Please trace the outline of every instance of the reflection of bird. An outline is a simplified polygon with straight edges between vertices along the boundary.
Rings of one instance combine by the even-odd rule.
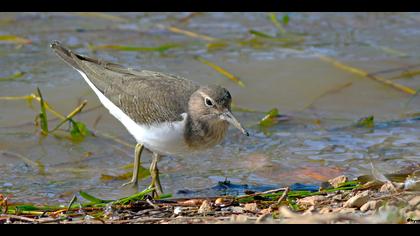
[[[126,184],[137,184],[141,153],[144,146],[153,152],[153,160],[150,168],[152,179],[151,187],[155,188],[158,195],[162,192],[159,179],[157,164],[159,157],[166,154],[180,155],[211,147],[221,142],[225,136],[229,123],[240,129],[243,134],[250,135],[236,119],[231,112],[231,95],[227,90],[219,86],[201,86],[189,80],[176,76],[156,72],[126,68],[120,65],[79,55],[64,47],[59,42],[55,41],[50,45],[57,55],[79,72],[98,97],[101,102],[109,111],[115,117],[121,122],[134,137],[138,143],[135,149],[135,159],[132,180]]]

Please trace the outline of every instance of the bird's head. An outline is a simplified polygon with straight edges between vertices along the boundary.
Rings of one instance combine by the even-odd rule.
[[[249,133],[243,128],[241,124],[234,116],[231,111],[231,104],[232,98],[228,90],[222,87],[215,85],[209,86],[203,86],[193,93],[190,99],[189,104],[189,111],[191,116],[198,120],[204,122],[213,123],[229,123],[241,131],[241,132],[249,137]]]

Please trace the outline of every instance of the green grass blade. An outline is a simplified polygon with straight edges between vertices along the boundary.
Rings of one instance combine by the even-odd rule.
[[[268,13],[269,18],[271,21],[279,31],[281,35],[286,33],[286,31],[282,25],[278,20],[276,14],[272,12]],[[284,19],[283,20],[284,22]]]
[[[114,201],[112,200],[105,200],[97,198],[83,191],[79,191],[80,196],[87,200],[88,200],[92,203],[108,203]]]
[[[125,205],[131,202],[137,201],[139,200],[143,200],[146,195],[150,193],[155,189],[152,188],[148,188],[140,192],[128,197],[122,198],[118,200],[113,202],[113,204],[118,204]]]
[[[266,116],[262,118],[259,122],[259,125],[263,127],[268,127],[272,126],[278,122],[277,118],[279,114],[279,112],[277,108],[275,108],[267,112]]]
[[[40,102],[41,112],[39,115],[39,117],[41,125],[41,132],[42,134],[47,135],[48,133],[48,121],[46,112],[46,108],[45,103],[40,90],[41,89],[37,88],[38,95],[40,99]]]

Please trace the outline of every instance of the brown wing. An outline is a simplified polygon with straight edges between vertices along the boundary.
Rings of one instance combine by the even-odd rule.
[[[64,47],[58,42],[53,42],[51,46],[57,54],[66,62],[76,69],[86,74],[89,79],[95,86],[100,91],[131,118],[138,123],[145,124],[151,124],[156,122],[173,121],[182,120],[181,114],[188,111],[188,101],[191,94],[199,88],[199,85],[189,80],[177,76],[156,72],[126,68],[120,65],[76,54]]]

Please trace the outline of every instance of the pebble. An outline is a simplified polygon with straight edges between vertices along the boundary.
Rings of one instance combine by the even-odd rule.
[[[341,208],[339,211],[339,213],[346,214],[354,213],[356,212],[356,208]]]
[[[408,216],[406,217],[412,220],[419,220],[420,218],[420,210],[417,210],[413,211],[407,212],[406,216]]]
[[[408,202],[410,206],[414,207],[418,205],[419,205],[420,201],[420,196],[416,196],[414,197]]]
[[[420,180],[413,178],[409,178],[411,179],[408,179],[403,183],[404,187],[405,190],[418,191],[420,191]]]
[[[264,215],[264,214],[268,214],[272,212],[272,208],[271,207],[263,209],[259,212]]]
[[[217,198],[215,201],[215,205],[219,205],[218,206],[223,204],[224,202],[223,198]]]
[[[313,196],[307,197],[300,199],[297,200],[297,204],[307,206],[313,206],[322,201],[326,200],[326,197],[324,196],[317,195]]]
[[[243,209],[246,211],[253,212],[257,212],[258,210],[257,204],[255,203],[249,203],[245,204],[245,205]]]
[[[360,207],[360,211],[362,212],[366,212],[370,210],[376,210],[381,206],[383,202],[382,201],[378,201],[372,200],[373,201],[369,201]]]
[[[340,176],[339,176],[335,178],[328,180],[329,183],[335,188],[339,187],[342,184],[348,181],[348,178],[346,176],[342,175]]]
[[[388,181],[382,185],[379,191],[382,192],[386,193],[389,192],[395,192],[396,190],[396,186],[394,186],[394,184],[392,182]]]
[[[324,214],[329,213],[333,211],[332,208],[328,207],[326,207],[322,208],[319,212],[320,214]]]
[[[200,207],[198,211],[199,214],[203,214],[208,213],[212,211],[212,208],[209,202],[210,201],[204,200]]]
[[[174,212],[175,215],[178,215],[182,213],[182,208],[180,207],[175,207]]]
[[[230,221],[236,223],[246,223],[248,220],[248,216],[244,215],[232,215]]]
[[[243,213],[244,211],[245,210],[241,207],[235,206],[234,207],[224,208],[225,209],[228,211],[231,211],[233,213]]]
[[[362,192],[352,197],[344,203],[344,207],[351,208],[355,207],[358,208],[362,206],[366,203],[368,202],[369,198],[369,190]]]
[[[312,215],[315,209],[315,206],[311,206],[301,215]]]

